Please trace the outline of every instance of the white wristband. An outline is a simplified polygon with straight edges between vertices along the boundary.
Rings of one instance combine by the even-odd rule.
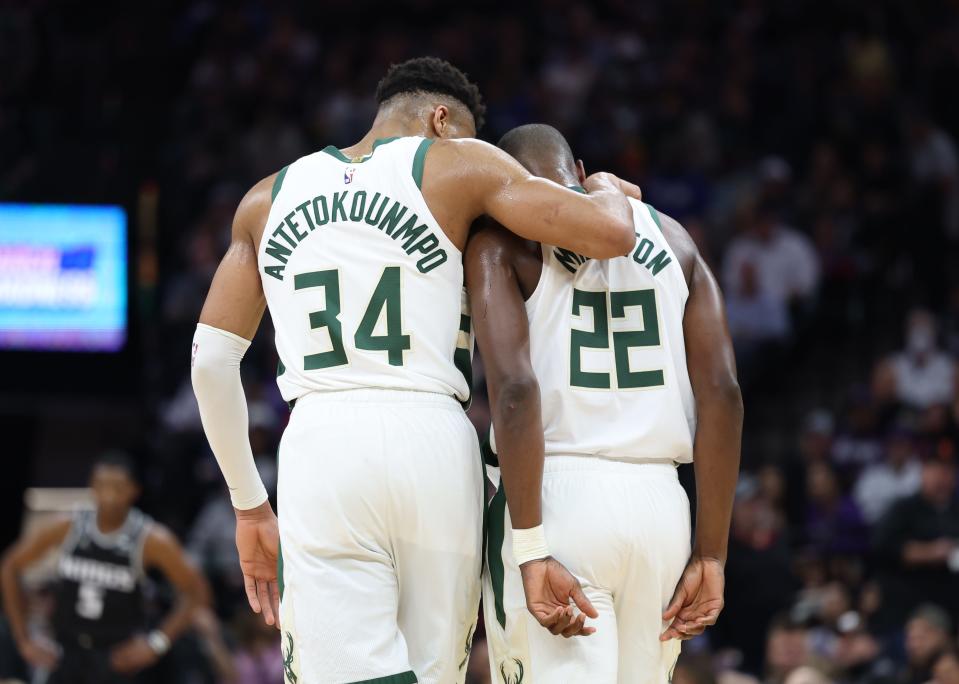
[[[512,529],[512,541],[514,557],[518,566],[533,560],[538,560],[548,557],[550,554],[543,527],[540,525],[534,528],[524,529]]]
[[[148,644],[157,656],[161,656],[168,652],[171,646],[170,640],[165,633],[160,630],[153,630],[146,637]]]

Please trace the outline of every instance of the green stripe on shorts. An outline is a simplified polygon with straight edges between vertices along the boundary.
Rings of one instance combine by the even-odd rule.
[[[349,684],[416,684],[417,680],[416,675],[411,670],[403,673],[354,682]]]
[[[504,566],[502,553],[505,537],[505,513],[506,505],[505,492],[501,484],[490,502],[488,518],[489,532],[489,542],[487,548],[488,556],[487,560],[494,597],[494,606],[497,619],[502,628],[506,629],[506,617],[503,603],[504,589]]]

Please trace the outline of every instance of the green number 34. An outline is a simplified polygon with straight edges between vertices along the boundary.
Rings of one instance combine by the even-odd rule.
[[[593,320],[593,331],[572,329],[570,343],[570,386],[591,389],[611,389],[610,373],[583,371],[581,354],[583,348],[610,349],[610,318],[625,318],[627,307],[641,307],[644,326],[643,330],[613,331],[612,338],[616,375],[616,388],[621,389],[634,389],[664,386],[664,374],[662,370],[631,371],[629,363],[629,349],[635,347],[659,347],[661,341],[654,289],[612,292],[573,290],[572,315],[579,318],[584,308],[592,308]]]
[[[404,365],[404,351],[411,349],[411,336],[402,333],[402,310],[401,306],[400,267],[386,267],[372,295],[366,310],[354,335],[354,344],[357,349],[386,352],[390,366],[400,366]],[[310,329],[328,328],[332,350],[304,356],[304,367],[306,371],[324,369],[348,364],[348,358],[343,342],[342,324],[339,318],[341,311],[340,281],[337,269],[301,273],[294,277],[294,290],[323,287],[326,295],[326,309],[309,313]],[[386,312],[386,335],[375,335],[374,329],[384,308]]]

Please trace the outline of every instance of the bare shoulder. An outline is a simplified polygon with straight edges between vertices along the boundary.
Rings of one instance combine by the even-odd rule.
[[[692,273],[699,254],[697,246],[688,232],[677,220],[665,214],[658,213],[659,221],[664,237],[679,261],[688,285],[691,281]]]
[[[280,171],[260,180],[246,193],[239,203],[235,216],[233,226],[233,239],[246,238],[256,244],[267,220],[274,196],[274,188],[277,184],[277,180],[284,171]]]

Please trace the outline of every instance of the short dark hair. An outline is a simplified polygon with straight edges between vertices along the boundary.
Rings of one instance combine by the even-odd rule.
[[[435,93],[449,96],[459,101],[472,113],[477,131],[483,126],[485,109],[478,87],[467,78],[466,74],[445,60],[434,57],[419,57],[397,64],[391,65],[385,76],[380,81],[376,90],[376,102],[380,105],[397,95],[408,93]]]
[[[102,466],[107,467],[116,468],[124,470],[133,482],[139,484],[140,480],[137,463],[130,454],[119,450],[108,450],[98,455],[93,463],[92,470]]]

